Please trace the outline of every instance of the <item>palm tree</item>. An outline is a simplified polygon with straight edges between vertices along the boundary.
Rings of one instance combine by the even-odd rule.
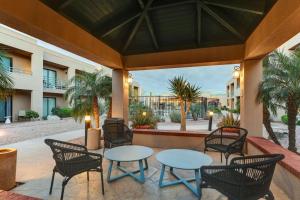
[[[298,109],[300,104],[300,50],[296,50],[296,51],[288,55],[282,52],[276,51],[270,55],[268,62],[265,62],[266,66],[264,69],[264,78],[261,84],[261,89],[264,93],[268,92],[272,100],[271,103],[274,102],[279,105],[284,105],[288,116],[288,124],[289,140],[289,144],[288,149],[295,152],[297,151],[296,144],[296,118],[298,113]],[[270,107],[270,105],[266,105],[266,107]]]
[[[169,89],[172,93],[174,95],[178,98],[180,104],[181,120],[181,126],[180,130],[185,132],[186,128],[186,116],[190,109],[191,103],[194,103],[200,96],[200,88],[195,85],[192,85],[186,80],[181,76],[177,76],[179,77],[175,77],[171,80],[169,80],[170,84],[170,88]]]
[[[12,93],[14,85],[13,81],[8,73],[8,71],[4,65],[2,58],[3,54],[4,55],[1,51],[0,54],[0,100],[4,100]]]
[[[70,80],[68,89],[65,93],[65,99],[68,99],[69,104],[73,106],[73,116],[77,121],[79,118],[80,122],[86,114],[92,115],[95,122],[95,127],[98,128],[100,127],[100,119],[99,112],[100,108],[99,99],[106,99],[110,97],[112,92],[112,81],[111,77],[103,75],[103,70],[92,73],[84,72],[77,74]]]

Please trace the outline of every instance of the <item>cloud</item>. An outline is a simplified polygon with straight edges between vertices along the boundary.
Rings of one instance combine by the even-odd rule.
[[[171,69],[153,70],[135,71],[131,72],[134,78],[140,85],[142,89],[145,93],[145,95],[149,95],[150,92],[155,95],[165,94],[169,93],[169,80],[176,76],[181,75],[185,77],[188,81],[201,87],[201,91],[208,92],[213,94],[218,93],[225,93],[225,89],[227,81],[231,79],[234,65],[218,65],[220,66],[199,67],[177,68]]]

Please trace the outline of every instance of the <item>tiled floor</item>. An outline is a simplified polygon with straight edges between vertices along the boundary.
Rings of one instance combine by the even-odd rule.
[[[158,183],[160,168],[160,164],[156,161],[155,154],[149,159],[149,169],[146,173],[146,182],[143,184],[138,183],[130,177],[124,178],[112,183],[106,183],[106,175],[108,167],[108,162],[104,159],[104,168],[105,172],[104,176],[105,182],[105,196],[102,196],[101,192],[100,177],[98,173],[91,173],[89,183],[86,179],[86,174],[79,175],[70,180],[65,190],[65,200],[88,199],[123,200],[139,200],[143,199],[148,200],[154,200],[163,199],[167,200],[171,199],[178,200],[192,200],[197,199],[189,190],[182,185],[169,187],[161,189],[158,187]],[[59,199],[60,195],[62,178],[57,174],[54,184],[53,193],[49,197],[48,193],[50,184],[51,175],[54,164],[50,150],[43,142],[44,138],[39,138],[14,144],[7,146],[18,149],[17,180],[26,183],[23,185],[19,186],[13,190],[14,192],[44,199]],[[217,200],[228,199],[218,192],[212,189],[203,189],[203,194],[202,199],[209,200]],[[81,136],[84,134],[78,131],[73,131],[62,134],[50,136],[50,138],[54,138],[67,141]],[[272,189],[277,199],[284,200],[288,199],[284,193],[276,185],[272,185]],[[208,153],[215,159],[214,164],[218,163],[220,154]],[[183,173],[184,176],[189,176],[192,174],[187,173]],[[155,149],[155,153],[159,152],[161,149]],[[167,176],[166,178],[172,178]]]

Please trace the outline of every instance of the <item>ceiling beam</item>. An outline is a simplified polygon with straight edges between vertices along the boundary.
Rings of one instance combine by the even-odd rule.
[[[202,9],[206,12],[211,16],[223,26],[235,35],[240,39],[243,40],[243,36],[232,26],[226,21],[216,13],[207,6],[201,1],[199,1],[199,3]]]
[[[147,13],[145,17],[146,23],[151,36],[153,42],[156,49],[159,49],[159,47],[156,36],[154,32],[153,26],[152,24],[149,16],[148,13]],[[142,0],[138,0],[139,4],[142,10],[143,9],[144,9],[145,6]]]
[[[196,19],[197,25],[197,29],[196,31],[197,35],[196,33],[197,37],[197,42],[198,46],[200,46],[201,40],[201,26],[202,22],[201,24],[202,20],[202,9],[201,9],[199,1],[198,0],[196,5],[197,13],[197,21]]]
[[[125,25],[129,23],[140,16],[142,14],[140,13],[137,14],[125,20],[121,23],[116,26],[115,26],[109,30],[107,31],[103,34],[102,35],[101,37],[103,38],[107,36],[113,32],[117,30]]]
[[[142,12],[140,17],[136,23],[125,44],[123,48],[123,52],[127,50],[127,49],[131,43],[133,38],[136,34],[142,22],[147,14],[147,12],[149,8],[154,0],[149,0],[144,8],[144,10]]]
[[[72,3],[74,0],[65,0],[58,8],[58,10],[62,10]]]
[[[154,6],[149,8],[149,10],[155,10],[159,9],[172,7],[177,6],[183,5],[186,4],[196,3],[197,0],[185,0],[187,1],[183,1],[172,3],[167,4],[163,5]]]
[[[245,8],[244,8],[237,6],[233,5],[229,5],[221,3],[208,1],[207,0],[202,2],[206,3],[204,4],[211,5],[219,7],[226,8],[239,11],[244,12],[246,12],[259,15],[263,15],[264,13],[264,11],[256,10]]]
[[[212,47],[183,50],[162,52],[141,54],[135,55],[124,56],[124,64],[126,70],[136,70],[157,69],[176,68],[180,67],[203,66],[213,65],[230,64],[235,64],[239,63],[243,60],[244,52],[244,45],[230,45],[228,46]]]

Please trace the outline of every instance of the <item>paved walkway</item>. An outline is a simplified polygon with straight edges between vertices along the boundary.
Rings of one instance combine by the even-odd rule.
[[[66,118],[68,119],[58,120],[46,120],[40,121],[24,122],[20,122],[9,124],[0,124],[0,145],[2,145],[14,143],[24,141],[30,139],[46,136],[64,132],[75,130],[83,129],[85,125],[75,122],[73,118]]]
[[[159,173],[161,167],[154,155],[149,160],[149,169],[146,173],[146,182],[143,184],[138,183],[130,177],[126,177],[115,182],[108,184],[106,180],[106,176],[109,162],[104,159],[103,168],[104,166],[105,197],[101,193],[100,177],[98,173],[90,173],[90,181],[87,182],[85,173],[76,176],[70,180],[65,189],[65,200],[83,200],[87,199],[112,200],[167,200],[171,199],[176,200],[196,200],[195,196],[186,188],[182,185],[172,187],[158,188]],[[9,145],[6,147],[17,148],[18,152],[17,175],[17,180],[25,183],[12,190],[13,192],[38,198],[55,200],[59,199],[61,190],[62,177],[57,174],[55,178],[52,196],[48,194],[50,185],[52,171],[54,164],[51,151],[49,147],[45,145],[43,141],[46,137],[41,137]],[[67,141],[83,136],[83,131],[79,130],[49,136],[46,138],[52,138]],[[227,198],[215,190],[211,189],[203,189],[203,194],[202,199],[212,199],[225,200]],[[276,198],[282,200],[288,200],[287,196],[276,185],[272,184],[271,188]],[[214,164],[219,164],[219,154],[211,152],[208,154],[214,158]],[[178,171],[181,175],[190,177],[191,174]],[[172,178],[167,171],[166,178]],[[155,154],[161,150],[162,149],[155,149]],[[128,165],[128,167],[137,167],[134,165]],[[102,149],[95,152],[101,153]],[[115,169],[112,174],[116,175]]]

